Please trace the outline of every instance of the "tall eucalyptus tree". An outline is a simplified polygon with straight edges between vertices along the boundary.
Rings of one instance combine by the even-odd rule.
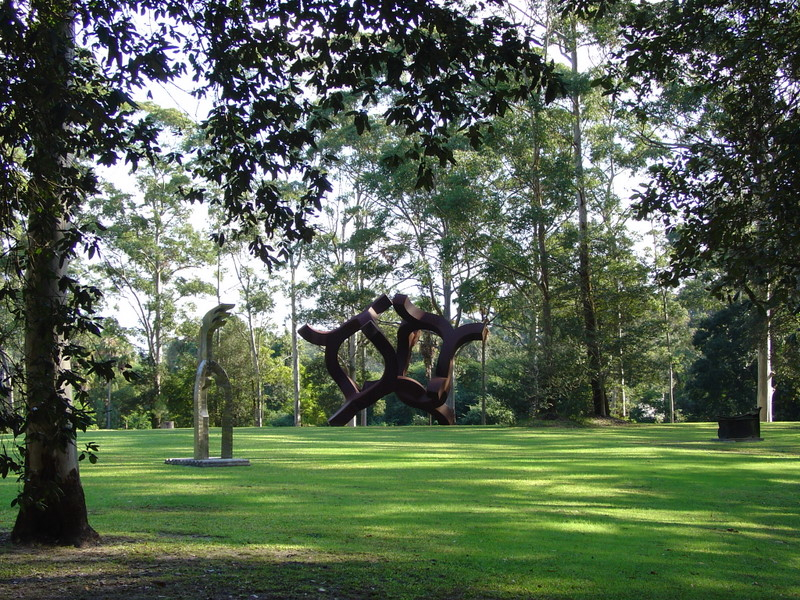
[[[729,293],[745,295],[760,315],[758,403],[764,420],[772,420],[770,326],[774,310],[794,310],[800,300],[797,283],[800,276],[798,244],[786,242],[797,238],[800,224],[796,207],[800,179],[794,166],[798,158],[797,132],[800,103],[800,68],[797,61],[800,7],[793,1],[704,0],[696,3],[677,0],[631,5],[623,25],[624,46],[620,51],[620,79],[636,86],[639,114],[672,132],[674,152],[651,169],[652,182],[639,197],[640,213],[662,219],[674,243],[664,281],[674,284],[707,268],[719,273],[714,288],[722,297]]]
[[[192,209],[181,200],[181,189],[190,183],[190,174],[180,162],[158,159],[137,170],[136,183],[139,193],[127,194],[114,190],[93,200],[90,205],[103,229],[100,235],[102,260],[97,269],[113,286],[111,295],[128,304],[135,315],[140,334],[145,342],[152,384],[150,404],[153,422],[156,427],[166,415],[166,404],[162,398],[163,352],[167,337],[177,324],[176,316],[180,310],[179,301],[203,294],[213,295],[213,286],[201,276],[201,270],[213,264],[215,258],[211,241],[192,225]],[[176,154],[191,151],[189,144],[196,127],[187,117],[176,110],[147,105],[147,109],[152,119],[163,129],[170,130],[162,135],[162,146]]]

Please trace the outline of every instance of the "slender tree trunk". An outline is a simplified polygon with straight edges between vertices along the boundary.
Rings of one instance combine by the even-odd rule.
[[[553,355],[553,330],[552,303],[550,279],[550,258],[547,243],[547,226],[542,218],[536,225],[536,235],[538,266],[538,280],[537,284],[541,297],[541,320],[537,314],[536,320],[537,328],[541,329],[541,340],[539,345],[542,353],[534,352],[534,359],[537,363],[534,370],[536,374],[535,380],[537,387],[535,396],[537,405],[542,406],[542,394],[549,396],[552,385],[554,360]],[[533,187],[535,204],[541,214],[544,213],[544,197],[539,170],[541,148],[538,142],[534,150],[535,156],[536,174]],[[538,343],[539,335],[534,338]]]
[[[294,426],[300,427],[302,424],[301,413],[300,390],[299,356],[297,326],[297,298],[296,273],[298,265],[294,250],[290,255],[290,276],[291,330],[291,343],[294,405]]]
[[[669,415],[671,424],[675,422],[674,373],[674,355],[671,330],[671,326],[668,301],[668,297],[666,288],[662,286],[661,290],[662,308],[662,315],[666,342],[667,350],[668,400],[669,398]],[[656,229],[653,227],[653,246],[655,266],[656,272],[658,268],[658,245],[656,235]]]
[[[347,339],[347,364],[348,376],[355,382],[357,378],[356,351],[357,336],[352,336]],[[354,415],[353,417],[347,425],[351,427],[356,427],[358,423],[358,415]]]
[[[107,396],[105,404],[105,421],[106,429],[111,429],[112,420],[111,416],[112,396],[112,382],[110,379],[107,383]]]
[[[768,310],[763,319],[763,325],[760,333],[758,345],[758,356],[757,367],[758,371],[757,388],[757,405],[760,409],[760,420],[764,422],[773,422],[773,397],[772,374],[771,341],[771,310]]]
[[[12,372],[12,368],[9,363],[7,357],[4,353],[0,353],[0,384],[6,388],[0,398],[5,405],[7,410],[13,414],[15,411],[14,386],[14,380]]]
[[[580,93],[575,92],[572,98],[574,168],[579,221],[579,261],[578,272],[585,333],[585,341],[587,353],[594,414],[603,417],[608,416],[609,410],[604,381],[599,333],[593,289],[591,280],[587,201],[584,184]],[[574,20],[572,24],[570,47],[570,56],[572,72],[577,81],[578,75],[577,32]]]
[[[668,389],[669,407],[670,423],[675,423],[675,418],[674,380],[674,366],[673,349],[670,318],[669,313],[666,288],[662,288],[663,315],[668,355]]]
[[[159,428],[163,415],[163,410],[161,389],[162,385],[161,370],[162,337],[163,333],[162,265],[159,257],[157,257],[153,282],[154,286],[155,314],[153,333],[152,359],[153,363],[153,401],[152,422],[153,428]],[[154,237],[156,252],[160,252],[160,218],[156,215]],[[154,210],[154,214],[158,215],[158,211]]]
[[[619,406],[620,413],[622,417],[627,417],[626,382],[626,378],[624,358],[623,345],[624,332],[623,323],[623,314],[621,308],[618,308],[617,313],[617,325],[616,323],[618,345],[619,349],[617,358],[618,362],[618,368],[619,384],[618,388]],[[619,283],[617,290],[619,294]]]
[[[486,402],[487,386],[486,375],[487,343],[487,339],[485,336],[482,340],[481,349],[481,425],[487,425],[486,416]],[[486,319],[484,319],[484,323],[486,323]]]
[[[532,115],[532,128],[537,134],[533,149],[533,170],[531,184],[533,197],[532,201],[540,216],[535,226],[536,234],[536,252],[538,260],[538,288],[541,294],[542,305],[541,309],[542,346],[543,352],[546,362],[550,361],[552,349],[551,345],[553,328],[552,323],[552,307],[550,287],[550,259],[547,244],[547,225],[544,218],[545,194],[542,183],[541,163],[542,149],[539,139],[540,123],[540,110],[535,110]]]
[[[253,303],[253,283],[251,275],[242,264],[237,263],[236,257],[232,255],[234,270],[245,300],[245,312],[247,323],[249,349],[254,378],[253,389],[253,413],[255,427],[263,427],[263,399],[259,352],[259,345],[254,324]],[[217,303],[221,305],[221,253],[218,253],[217,280]]]
[[[434,342],[434,336],[428,331],[422,330],[419,341],[419,350],[422,357],[425,370],[425,381],[430,381],[432,376],[434,357],[436,346]],[[433,417],[428,415],[429,421],[429,425],[433,425]]]
[[[365,382],[367,377],[366,368],[366,355],[367,347],[364,339],[362,339],[362,343],[358,344],[358,355],[359,369],[361,376],[360,381]],[[366,408],[359,412],[360,418],[360,424],[364,427],[368,425],[368,409]]]
[[[12,533],[13,542],[81,545],[96,542],[99,538],[88,522],[84,493],[80,480],[74,432],[70,419],[70,392],[59,379],[62,372],[70,368],[63,353],[64,341],[58,333],[64,319],[65,293],[59,285],[67,266],[63,243],[64,233],[69,225],[66,218],[68,212],[60,175],[73,163],[69,152],[58,143],[58,134],[69,126],[58,117],[64,114],[61,95],[54,95],[43,99],[41,119],[46,122],[33,161],[36,165],[26,191],[30,204],[27,226],[28,248],[24,293],[26,318],[25,329],[26,411],[27,409],[25,472],[20,508]],[[55,14],[47,2],[37,7],[42,13],[42,36],[50,45],[50,63],[39,65],[43,73],[62,77],[52,84],[67,89],[73,61],[73,15],[67,8]],[[53,19],[45,26],[47,17]]]
[[[443,265],[442,280],[443,302],[442,306],[443,310],[443,317],[452,324],[452,310],[453,288],[452,276],[448,266]],[[454,369],[452,376],[452,384],[447,397],[445,404],[455,412],[456,373]]]
[[[550,263],[549,256],[546,245],[546,226],[541,222],[537,227],[537,240],[539,260],[539,287],[542,298],[542,323],[541,323],[543,339],[542,340],[543,353],[548,365],[551,361],[552,355],[553,324],[552,326],[552,304],[550,286]]]
[[[153,374],[153,427],[157,428],[160,426],[163,415],[163,406],[161,405],[162,395],[161,390],[162,386],[161,367],[162,337],[161,284],[160,271],[156,276],[156,313],[154,333]]]
[[[263,427],[263,406],[262,389],[260,367],[260,362],[258,354],[258,346],[254,329],[252,311],[248,304],[247,313],[249,336],[249,343],[251,355],[251,359],[254,372],[255,384],[254,394],[255,398],[254,403],[254,423],[256,427]]]

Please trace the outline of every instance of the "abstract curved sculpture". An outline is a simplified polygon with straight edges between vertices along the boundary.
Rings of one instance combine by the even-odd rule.
[[[454,329],[448,320],[438,315],[426,312],[413,305],[406,295],[396,294],[392,302],[396,312],[401,316],[402,322],[398,331],[397,353],[398,364],[402,365],[402,373],[399,377],[396,393],[403,402],[413,407],[422,409],[430,414],[441,424],[455,424],[455,416],[451,408],[445,404],[452,385],[455,355],[462,346],[471,341],[480,341],[488,335],[488,327],[482,323],[467,324]],[[425,389],[417,381],[406,376],[410,362],[412,349],[422,330],[427,330],[439,336],[442,340],[442,346],[431,378]]]
[[[250,466],[249,459],[233,459],[233,399],[231,383],[225,370],[213,357],[213,335],[226,321],[231,316],[229,311],[233,308],[234,304],[221,304],[207,312],[202,321],[198,353],[198,366],[195,374],[194,397],[194,458],[169,458],[164,460],[166,464],[182,466],[209,467]],[[224,403],[222,413],[221,457],[209,457],[209,417],[207,391],[213,379],[224,394]]]
[[[305,325],[297,332],[310,343],[325,347],[325,367],[344,395],[345,403],[328,421],[331,425],[345,425],[360,411],[392,392],[407,405],[428,412],[441,425],[455,424],[455,412],[445,403],[453,381],[454,358],[459,349],[468,342],[484,340],[488,333],[488,327],[480,322],[454,328],[444,317],[423,311],[414,305],[406,295],[397,294],[391,301],[383,294],[366,309],[332,331],[322,332]],[[341,345],[358,331],[362,332],[378,350],[384,360],[384,373],[378,381],[365,382],[362,389],[350,378],[339,363],[338,354]],[[424,386],[407,375],[413,348],[423,330],[432,332],[442,338],[442,346],[430,381]],[[392,306],[401,318],[397,336],[397,347],[393,347],[377,325],[377,317]]]
[[[206,313],[202,321],[199,343],[198,358],[198,366],[196,371],[194,393],[194,412],[195,434],[194,456],[195,460],[204,460],[209,458],[209,419],[207,395],[207,389],[213,376],[217,384],[224,392],[225,402],[222,419],[222,438],[221,459],[231,459],[233,454],[232,397],[231,385],[227,373],[213,358],[213,333],[222,326],[230,316],[229,311],[233,308],[234,304],[221,304]]]
[[[391,302],[385,294],[375,300],[369,307],[334,330],[327,332],[322,332],[305,325],[297,332],[305,339],[313,344],[325,347],[325,362],[327,370],[344,395],[346,403],[328,420],[331,425],[345,425],[361,410],[392,391],[393,382],[396,376],[396,362],[394,358],[394,349],[376,325],[377,316],[392,306]],[[385,364],[384,373],[380,380],[360,390],[357,385],[347,374],[341,366],[338,359],[338,352],[344,341],[361,330],[376,347],[384,358]]]

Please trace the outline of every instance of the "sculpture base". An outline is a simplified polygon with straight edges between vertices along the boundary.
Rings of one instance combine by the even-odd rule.
[[[206,459],[182,458],[173,458],[165,459],[165,464],[182,466],[205,467],[223,467],[250,466],[250,459],[230,458],[224,458],[215,457]]]

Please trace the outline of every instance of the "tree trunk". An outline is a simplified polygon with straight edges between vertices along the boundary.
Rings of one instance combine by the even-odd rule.
[[[9,364],[7,357],[4,353],[0,352],[0,385],[4,388],[0,393],[0,399],[5,406],[4,408],[11,413],[15,413],[14,386],[14,379],[11,366]]]
[[[584,183],[581,116],[581,98],[579,93],[575,92],[572,97],[573,134],[575,181],[579,220],[579,261],[578,272],[585,333],[585,341],[587,353],[594,415],[604,417],[608,416],[609,410],[607,395],[605,390],[599,334],[590,268],[590,257],[587,202]],[[578,74],[577,35],[576,27],[573,20],[571,35],[570,48],[572,73],[577,81]]]
[[[542,332],[543,336],[542,345],[544,358],[549,365],[552,360],[552,340],[553,336],[552,315],[552,304],[550,286],[550,263],[546,243],[546,226],[541,222],[537,227],[537,239],[539,259],[539,288],[541,292],[542,300]]]
[[[552,306],[550,286],[550,259],[547,244],[548,227],[544,217],[545,211],[545,190],[543,189],[541,167],[542,148],[538,133],[534,141],[533,154],[533,177],[532,182],[533,204],[540,216],[536,225],[536,252],[538,260],[538,279],[537,286],[540,291],[542,304],[541,310],[542,322],[542,347],[545,360],[549,363],[551,359],[553,330],[552,321]],[[540,131],[540,112],[537,108],[533,113],[532,118],[534,131]]]
[[[112,429],[112,382],[110,379],[107,383],[107,395],[105,403],[105,423],[106,429]]]
[[[357,380],[356,350],[357,336],[350,336],[347,340],[347,367],[348,375],[353,381]],[[356,413],[348,423],[347,426],[354,427],[358,426],[358,416]]]
[[[25,331],[26,408],[27,412],[25,474],[19,512],[11,536],[14,543],[43,543],[81,546],[98,541],[99,536],[89,525],[84,495],[79,476],[75,434],[70,417],[70,396],[59,376],[69,367],[63,354],[64,341],[59,333],[66,317],[64,313],[65,293],[59,285],[67,267],[66,254],[61,246],[68,223],[63,184],[63,173],[71,166],[72,157],[59,141],[59,133],[69,126],[59,116],[65,112],[60,105],[67,92],[42,98],[41,119],[43,123],[36,149],[30,163],[34,165],[27,190],[29,206],[27,227],[28,247],[24,292],[26,318]],[[46,2],[38,7],[44,13],[39,26],[43,29],[41,39],[49,39],[48,59],[37,65],[55,88],[67,89],[73,61],[73,16],[66,6],[56,13]]]
[[[486,373],[487,351],[487,339],[485,336],[482,340],[481,351],[481,425],[487,425],[486,416],[486,404],[487,386]],[[484,324],[486,324],[487,320],[483,319]]]
[[[536,406],[541,407],[543,403],[542,396],[550,397],[553,383],[553,328],[552,305],[550,278],[551,267],[547,241],[547,226],[542,217],[536,226],[538,269],[538,286],[541,296],[541,356],[534,352],[534,358],[537,362],[534,371],[536,375]],[[544,192],[539,171],[539,167],[542,149],[538,141],[534,150],[537,173],[533,187],[535,204],[540,213],[544,215]],[[537,315],[537,327],[540,321]],[[538,341],[538,334],[534,339]]]
[[[675,423],[675,403],[674,390],[675,384],[674,365],[675,363],[671,329],[672,330],[671,318],[669,312],[668,293],[666,287],[662,286],[660,289],[662,306],[662,319],[666,344],[667,356],[668,393],[669,403],[668,408],[670,423]],[[658,273],[659,265],[659,252],[658,239],[656,233],[657,229],[654,225],[652,229],[653,241],[654,276]]]
[[[452,276],[449,263],[447,265],[443,264],[442,271],[442,282],[443,302],[442,306],[443,312],[443,316],[448,322],[452,324],[452,303],[454,294]],[[453,369],[451,387],[448,393],[445,404],[455,412],[455,401],[456,379],[455,369]]]
[[[758,356],[757,367],[758,371],[757,386],[757,405],[760,409],[760,420],[764,422],[773,422],[773,397],[772,374],[771,345],[771,311],[768,310],[763,319],[763,326],[759,336],[758,347]]]
[[[153,428],[159,428],[166,409],[162,403],[162,395],[161,360],[162,348],[163,320],[162,275],[160,261],[157,261],[154,279],[155,316],[154,325],[154,338],[152,358],[153,364],[153,401],[152,422]],[[160,237],[158,223],[156,219],[155,245],[158,253],[160,251]]]
[[[31,216],[28,233],[29,247],[40,251],[30,252],[26,276],[25,300],[26,304],[25,349],[27,425],[26,434],[25,481],[20,509],[12,533],[14,543],[41,543],[79,546],[98,541],[98,534],[89,526],[84,494],[79,477],[77,454],[74,437],[68,423],[69,400],[68,391],[58,381],[60,373],[67,368],[62,355],[63,341],[57,333],[65,297],[58,285],[67,265],[62,262],[56,247],[61,239],[66,222],[55,213],[64,207],[59,203],[54,207]]]
[[[624,362],[622,356],[622,350],[620,350],[619,370],[620,382],[620,392],[621,412],[622,418],[627,418],[628,414],[627,403],[627,395]]]
[[[252,365],[254,370],[255,386],[254,393],[255,397],[254,404],[254,423],[256,427],[263,427],[263,405],[260,363],[258,352],[258,346],[255,334],[252,311],[249,298],[247,300],[247,316],[249,335],[249,344],[250,348]]]
[[[300,395],[300,372],[297,327],[297,298],[296,273],[298,266],[297,259],[293,251],[289,256],[291,277],[290,288],[291,312],[291,341],[293,384],[294,408],[294,426],[300,427],[302,425]]]
[[[361,343],[358,344],[358,363],[359,361],[358,369],[360,373],[360,377],[359,381],[361,381],[363,386],[367,379],[367,372],[366,368],[367,358],[367,349],[366,340],[361,336],[357,336],[361,339]],[[368,426],[369,416],[368,408],[364,408],[359,412],[360,418],[360,424],[365,427]]]

